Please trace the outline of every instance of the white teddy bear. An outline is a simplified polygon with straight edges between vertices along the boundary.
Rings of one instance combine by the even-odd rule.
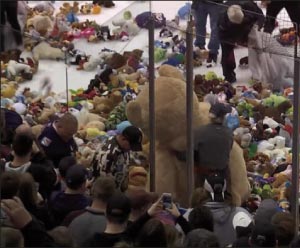
[[[29,65],[21,63],[18,63],[18,62],[14,60],[10,60],[8,63],[7,68],[7,77],[9,78],[14,77],[18,75],[22,72],[25,72],[30,73],[31,71],[31,67]]]

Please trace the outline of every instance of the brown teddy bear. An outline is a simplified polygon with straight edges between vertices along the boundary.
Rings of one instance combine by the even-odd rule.
[[[100,115],[104,118],[107,118],[109,114],[122,100],[122,96],[120,91],[113,91],[108,97],[102,96],[101,97],[97,96],[96,95],[93,99],[94,110],[93,108],[92,112]]]
[[[280,123],[284,125],[285,123],[284,118],[283,120],[282,114],[284,114],[286,113],[288,109],[292,107],[292,105],[290,101],[285,101],[281,103],[276,107],[268,107],[261,104],[258,105],[253,108],[254,116],[255,121],[258,122],[259,120],[263,120],[265,116],[272,118],[277,122]]]
[[[169,65],[163,65],[158,69],[159,77],[155,79],[156,125],[156,142],[155,146],[156,158],[155,183],[155,191],[159,194],[166,192],[171,192],[175,200],[180,202],[183,206],[187,206],[190,198],[187,194],[187,187],[188,179],[186,176],[186,164],[178,160],[175,154],[176,151],[184,151],[186,147],[186,84],[182,75],[178,69]],[[230,157],[230,161],[229,165],[230,171],[228,179],[228,189],[232,196],[232,204],[238,206],[249,196],[250,190],[250,186],[247,177],[246,167],[242,150],[237,143],[234,143]],[[149,88],[146,84],[135,100],[128,103],[126,111],[128,119],[132,124],[141,128],[145,135],[149,137]],[[209,113],[210,105],[207,103],[199,103],[196,94],[193,94],[193,122],[194,128],[209,122]]]

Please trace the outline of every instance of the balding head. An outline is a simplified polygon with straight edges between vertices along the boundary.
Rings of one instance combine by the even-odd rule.
[[[31,128],[27,123],[24,123],[20,125],[16,128],[16,131],[15,129],[16,134],[27,134],[31,135],[33,134]]]
[[[70,113],[66,113],[60,118],[56,124],[57,132],[64,141],[69,141],[77,131],[78,129],[78,122],[75,116],[74,116]]]

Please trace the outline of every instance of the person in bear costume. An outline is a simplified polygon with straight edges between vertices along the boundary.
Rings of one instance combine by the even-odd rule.
[[[190,197],[187,193],[187,181],[188,183],[186,163],[179,160],[176,155],[178,152],[186,151],[186,85],[182,73],[177,69],[169,65],[163,65],[158,69],[159,76],[155,80],[155,96],[156,130],[156,140],[155,149],[156,157],[155,180],[155,189],[156,193],[161,194],[165,192],[171,192],[174,200],[179,202],[183,206],[187,206]],[[248,197],[250,190],[250,186],[247,177],[246,167],[242,150],[235,141],[230,154],[228,184],[228,190],[231,194],[232,198],[232,205],[239,206]],[[128,103],[126,110],[128,120],[134,125],[140,127],[145,135],[149,137],[150,133],[149,126],[149,88],[146,84],[135,100]],[[202,125],[208,124],[210,120],[209,116],[210,104],[203,102],[199,103],[195,92],[193,95],[193,129]]]

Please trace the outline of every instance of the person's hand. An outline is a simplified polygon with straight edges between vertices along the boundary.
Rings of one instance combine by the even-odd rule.
[[[94,176],[93,178],[89,179],[91,180],[87,179],[86,182],[86,187],[87,189],[91,189],[95,180]]]
[[[165,210],[172,214],[172,216],[175,216],[173,217],[178,218],[181,214],[178,209],[176,205],[176,203],[175,205],[172,201],[172,208],[166,208]]]
[[[162,197],[162,195],[156,202],[152,204],[150,208],[149,208],[147,212],[151,217],[155,216],[155,215],[163,210]]]
[[[1,207],[5,213],[6,213],[14,227],[18,229],[21,229],[27,225],[28,223],[32,221],[32,218],[30,214],[25,208],[22,202],[19,197],[15,197],[12,199],[1,200]]]

